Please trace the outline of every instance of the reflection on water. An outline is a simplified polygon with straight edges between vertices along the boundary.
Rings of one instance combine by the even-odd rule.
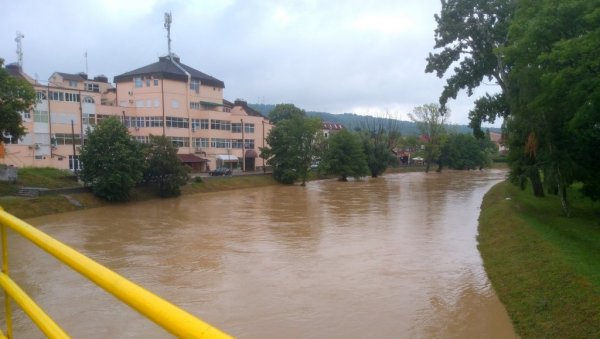
[[[505,173],[493,170],[481,172],[409,173],[355,182],[320,181],[301,186],[284,187],[276,186],[182,197],[175,199],[95,209],[39,218],[30,221],[39,228],[121,274],[230,333],[241,338],[408,338],[416,337],[511,338],[514,333],[506,312],[490,287],[476,245],[477,219],[482,196]],[[11,269],[16,278],[37,301],[75,338],[163,338],[166,333],[91,284],[24,241],[11,237]],[[42,337],[23,314],[19,313],[16,320],[16,338]]]

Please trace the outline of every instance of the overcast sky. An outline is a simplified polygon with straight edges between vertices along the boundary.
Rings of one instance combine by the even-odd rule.
[[[386,111],[402,119],[416,106],[437,101],[445,81],[424,70],[428,53],[433,50],[435,25],[434,16],[440,9],[440,0],[369,1],[359,0],[280,0],[212,0],[194,1],[138,0],[68,1],[0,0],[0,56],[8,63],[17,61],[15,36],[17,29],[26,36],[22,39],[24,71],[44,82],[55,71],[70,73],[85,71],[85,51],[88,56],[88,73],[92,76],[104,74],[112,81],[114,76],[158,61],[159,56],[167,54],[167,41],[164,26],[164,11],[172,12],[173,21],[171,29],[172,49],[184,64],[225,81],[225,98],[231,101],[240,98],[252,103],[292,103],[306,110],[379,115]],[[477,93],[473,97],[461,96],[450,103],[452,123],[468,124],[467,114]],[[495,91],[495,86],[485,85],[479,92]]]

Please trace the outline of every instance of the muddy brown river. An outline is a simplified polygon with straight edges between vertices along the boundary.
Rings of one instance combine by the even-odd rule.
[[[27,220],[45,232],[232,335],[241,338],[513,338],[515,334],[505,309],[496,296],[484,271],[476,240],[479,209],[484,193],[506,175],[502,170],[395,174],[376,179],[342,183],[332,180],[309,182],[306,187],[275,186],[196,195],[67,213]],[[11,273],[30,295],[75,338],[165,338],[168,334],[32,245],[11,234],[9,250]],[[42,338],[42,334],[21,311],[15,311],[15,338]]]

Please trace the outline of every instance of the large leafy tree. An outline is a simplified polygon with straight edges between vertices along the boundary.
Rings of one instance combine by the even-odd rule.
[[[180,186],[184,185],[188,179],[188,172],[186,168],[180,161],[177,155],[177,149],[167,137],[163,136],[157,136],[151,135],[149,144],[145,147],[146,159],[144,178],[147,182],[154,183],[158,188],[159,195],[162,197],[170,197],[177,196],[181,194]]]
[[[82,178],[86,184],[91,184],[93,193],[101,198],[111,201],[122,201],[130,199],[130,190],[142,180],[144,167],[143,154],[140,143],[131,138],[126,127],[116,118],[111,117],[102,120],[94,130],[87,129],[87,139],[81,150],[80,159],[83,163]]]
[[[306,116],[305,111],[299,108],[292,104],[277,104],[273,110],[269,114],[269,119],[271,123],[277,125],[280,121],[289,120],[293,118],[304,117]]]
[[[584,192],[593,197],[600,197],[600,182],[596,174],[600,167],[600,162],[594,151],[600,143],[600,133],[597,128],[600,123],[600,39],[600,0],[575,0],[566,2],[555,0],[533,1],[520,1],[509,35],[510,45],[503,51],[511,65],[509,95],[512,113],[510,146],[516,150],[521,149],[527,154],[535,154],[535,164],[543,170],[545,183],[551,192],[559,194],[564,211],[568,214],[570,210],[566,195],[568,186],[575,180],[581,180],[584,184]]]
[[[20,112],[29,111],[35,103],[36,97],[35,91],[32,85],[23,79],[12,77],[3,66],[4,60],[0,58],[0,135],[10,135],[15,138],[20,138],[25,135],[26,131],[22,124],[22,118]]]
[[[287,184],[291,184],[300,180],[303,186],[308,178],[311,165],[315,158],[319,157],[319,136],[322,126],[320,119],[306,117],[303,110],[287,105],[277,105],[275,112],[280,108],[284,108],[287,113],[278,118],[266,139],[269,147],[261,148],[261,157],[267,159],[267,163],[273,168],[273,176],[277,181]]]
[[[452,169],[463,170],[480,169],[489,164],[490,160],[489,156],[490,150],[494,146],[489,139],[478,140],[473,135],[467,134],[449,134],[442,148],[444,162],[447,167]]]
[[[444,140],[444,136],[446,133],[446,122],[449,116],[449,112],[443,113],[439,105],[435,104],[424,104],[426,105],[415,107],[409,115],[410,119],[417,124],[417,126],[425,142],[425,150],[426,172],[430,170],[431,163],[436,162],[439,164],[437,171],[441,171],[442,165],[442,161],[440,158],[442,154],[442,147]]]
[[[372,177],[377,177],[385,172],[385,171],[396,159],[393,153],[396,148],[399,144],[401,139],[400,126],[400,121],[389,116],[384,118],[370,117],[366,117],[359,128],[360,136],[362,140],[364,151],[367,157],[367,163]]]
[[[483,137],[481,126],[482,121],[494,122],[497,117],[506,117],[509,113],[506,102],[505,93],[507,89],[507,78],[508,68],[504,61],[499,48],[506,44],[508,36],[508,30],[514,10],[516,0],[441,0],[442,7],[440,14],[434,16],[438,26],[435,31],[435,48],[442,51],[435,53],[430,53],[427,59],[426,72],[435,72],[438,77],[443,77],[451,66],[457,64],[453,69],[453,73],[449,77],[439,100],[443,113],[449,99],[455,99],[460,90],[466,90],[469,96],[473,94],[473,90],[481,85],[482,81],[492,81],[501,88],[501,93],[492,95],[487,94],[476,101],[474,109],[470,113],[470,125],[478,137]]]
[[[323,158],[322,166],[328,174],[332,174],[338,176],[340,181],[347,181],[348,177],[360,178],[370,173],[365,154],[361,145],[360,138],[355,134],[344,129],[332,135],[329,139],[329,147]]]

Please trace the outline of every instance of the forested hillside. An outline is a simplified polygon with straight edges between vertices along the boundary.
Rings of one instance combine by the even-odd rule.
[[[364,123],[365,119],[374,118],[352,113],[335,114],[324,112],[319,112],[309,111],[305,113],[309,116],[315,116],[321,118],[322,120],[341,124],[347,129],[352,130],[359,128]],[[411,121],[400,121],[400,127],[402,135],[418,135],[419,133],[416,124]],[[266,116],[275,108],[275,105],[269,104],[248,104],[254,109],[260,112]],[[460,133],[472,133],[472,129],[465,125],[451,125],[449,128],[449,132]],[[490,128],[491,131],[501,131],[497,128]],[[380,117],[374,119],[386,119]]]

